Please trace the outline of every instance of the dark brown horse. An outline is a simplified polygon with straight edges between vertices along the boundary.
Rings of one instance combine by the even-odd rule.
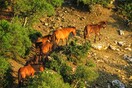
[[[89,39],[91,33],[94,33],[95,35],[94,43],[95,41],[96,43],[96,37],[100,35],[100,30],[101,28],[105,28],[106,26],[106,22],[104,21],[102,21],[97,24],[90,24],[85,26],[84,31],[84,39],[86,40],[87,37]],[[100,41],[100,38],[99,39]]]
[[[63,42],[64,42],[66,38],[66,42],[67,41],[70,33],[72,33],[75,37],[76,33],[76,28],[74,27],[69,27],[65,28],[62,28],[54,31],[52,37],[53,43],[54,41],[57,45],[59,42],[61,38]],[[65,43],[67,44],[67,42]]]
[[[21,67],[18,71],[18,83],[19,87],[21,87],[23,83],[24,79],[30,76],[34,76],[35,72],[42,71],[44,71],[44,66],[42,64],[38,65],[32,65],[28,64],[27,66]]]

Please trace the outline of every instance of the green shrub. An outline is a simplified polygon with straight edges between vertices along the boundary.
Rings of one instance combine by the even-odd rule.
[[[84,5],[82,6],[87,5],[88,5],[89,12],[91,10],[91,6],[95,4],[99,4],[105,7],[109,5],[107,4],[111,3],[109,2],[113,0],[76,0],[78,5],[80,4],[78,3],[83,3]]]
[[[65,0],[49,0],[51,4],[55,7],[60,7],[64,1]]]
[[[13,79],[11,75],[11,67],[10,69],[11,66],[10,65],[5,58],[0,56],[0,87],[3,88],[9,88],[11,85],[13,81]]]
[[[14,15],[19,17],[20,20],[24,27],[25,26],[31,25],[35,22],[38,21],[39,18],[46,15],[51,16],[54,14],[55,14],[55,12],[54,7],[57,6],[57,7],[62,5],[63,1],[64,0],[40,0],[42,1],[38,0],[16,0],[14,5],[13,7],[14,11]]]
[[[87,42],[86,41],[83,45],[79,45],[75,42],[77,41],[72,41],[69,45],[64,47],[64,51],[63,51],[65,55],[66,53],[68,60],[73,61],[71,62],[77,63],[81,61],[83,59],[87,57],[87,54],[90,48],[90,44]]]
[[[118,3],[117,8],[119,9],[118,13],[119,11],[119,14],[121,14],[125,16],[131,23],[132,21],[132,5],[131,0],[127,0],[123,1],[119,0]]]
[[[76,88],[81,88],[86,87],[86,88],[90,86],[91,83],[97,79],[98,75],[99,74],[95,71],[95,67],[91,66],[90,67],[86,65],[79,65],[76,70],[74,77],[74,81],[75,83],[73,84],[76,84]]]
[[[6,9],[8,5],[9,5],[8,0],[0,0],[0,9]]]
[[[0,20],[0,42],[1,40],[0,47],[0,51],[1,49],[0,55],[9,57],[16,58],[16,56],[25,56],[25,53],[27,49],[31,47],[31,42],[29,38],[29,33],[28,29],[23,27],[19,24],[15,23],[11,23],[5,20]]]
[[[58,74],[51,70],[45,70],[44,72],[39,74],[32,79],[29,80],[29,86],[28,84],[27,88],[71,88],[69,84],[68,83],[64,83],[63,79],[62,79],[61,75]]]

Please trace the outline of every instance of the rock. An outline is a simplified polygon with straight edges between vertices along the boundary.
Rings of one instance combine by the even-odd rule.
[[[132,62],[132,56],[125,54],[124,54],[123,58],[131,62]]]
[[[45,23],[45,26],[48,26],[48,23]]]
[[[123,41],[120,41],[116,43],[120,46],[125,46],[127,44]]]
[[[117,88],[125,88],[125,85],[118,80],[113,80],[112,83],[112,87],[109,87],[111,88],[115,87],[114,88],[116,87]]]
[[[126,49],[125,47],[125,50],[132,51],[132,48],[127,47]]]
[[[124,31],[119,29],[118,31],[119,35],[124,35]]]
[[[132,80],[132,76],[130,76],[129,79]]]
[[[98,43],[92,44],[92,46],[94,49],[101,50],[106,50],[109,46],[109,44],[106,44],[105,42],[103,43]]]
[[[113,50],[120,51],[120,50],[117,46],[113,45],[109,45],[109,48]]]

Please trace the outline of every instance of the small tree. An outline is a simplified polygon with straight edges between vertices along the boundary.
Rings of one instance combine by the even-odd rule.
[[[31,47],[31,42],[29,38],[29,34],[28,29],[23,27],[19,24],[15,23],[11,23],[5,20],[1,20],[0,23],[0,43],[1,41],[0,46],[0,51],[1,49],[0,55],[9,57],[16,58],[17,54],[19,56],[25,56],[25,54],[29,47]]]
[[[63,1],[64,0],[16,0],[14,4],[14,15],[19,17],[21,20],[20,20],[23,25],[23,26],[30,25],[36,21],[37,21],[37,19],[45,15],[51,16],[52,15],[55,13],[54,8],[54,6],[58,6],[57,7],[62,5]]]

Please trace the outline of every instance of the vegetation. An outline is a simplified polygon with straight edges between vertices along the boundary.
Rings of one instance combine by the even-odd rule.
[[[27,26],[31,25],[41,17],[46,15],[50,16],[54,14],[55,14],[54,7],[57,7],[62,5],[63,1],[64,0],[40,0],[42,1],[38,0],[31,0],[33,1],[27,0],[16,0],[15,4],[14,5],[14,13],[15,17],[19,17],[20,21],[23,25],[24,26],[28,25]]]
[[[119,13],[125,16],[129,21],[130,22],[132,22],[132,2],[131,4],[132,1],[130,0],[126,0],[124,1],[120,0],[117,2],[119,2],[117,6],[118,10],[119,8]]]
[[[8,59],[3,58],[5,57],[0,56],[0,87],[3,88],[9,88],[11,85],[13,81],[11,74],[11,67],[7,60]]]
[[[31,47],[31,42],[29,38],[29,33],[28,29],[23,27],[19,24],[15,23],[11,23],[5,20],[0,20],[0,42],[1,40],[0,47],[0,51],[1,49],[0,55],[3,56],[14,58],[16,59],[16,56],[25,56],[26,52],[28,49],[29,48]]]
[[[66,54],[68,58],[67,59],[75,63],[76,64],[81,62],[83,60],[81,59],[85,59],[87,56],[87,54],[90,48],[90,43],[86,42],[82,45],[78,45],[76,42],[78,41],[72,41],[69,45],[64,47],[64,49],[63,53],[65,53]]]
[[[0,0],[0,10],[5,9],[6,9],[8,5],[9,5],[8,0]]]
[[[100,4],[105,7],[109,5],[107,4],[109,4],[111,0],[76,0],[78,5],[81,3],[83,3],[83,6],[86,5],[88,6],[89,12],[91,10],[91,6],[95,4]]]
[[[41,73],[32,79],[30,79],[30,81],[28,82],[30,82],[28,86],[28,88],[71,88],[69,84],[68,83],[64,83],[63,79],[62,79],[61,75],[58,74],[51,70],[46,70],[42,73]]]

